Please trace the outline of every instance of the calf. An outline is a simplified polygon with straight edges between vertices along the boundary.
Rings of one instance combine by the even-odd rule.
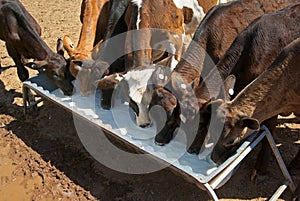
[[[25,81],[29,76],[27,69],[23,65],[22,59],[27,59],[34,58],[35,62],[27,63],[26,66],[38,70],[46,69],[46,73],[50,80],[57,86],[63,90],[64,94],[71,95],[73,91],[73,86],[71,82],[71,76],[69,76],[66,66],[67,63],[62,55],[54,53],[40,37],[41,31],[40,27],[31,15],[26,10],[22,4],[17,0],[5,1],[7,0],[0,0],[0,20],[1,26],[0,35],[0,39],[6,42],[7,51],[14,61],[17,67],[18,75],[21,81]]]
[[[202,93],[203,97],[206,101],[202,102],[194,98],[194,92],[198,87],[201,79],[200,76],[203,77],[209,72],[225,53],[239,33],[258,17],[266,13],[270,13],[297,2],[297,0],[284,0],[286,1],[270,0],[255,1],[249,0],[240,0],[216,6],[209,11],[199,26],[194,36],[193,41],[172,73],[170,81],[164,87],[157,86],[152,98],[151,106],[158,105],[162,105],[167,113],[168,119],[164,128],[157,134],[155,139],[156,143],[163,145],[169,142],[172,138],[173,132],[180,122],[179,115],[179,105],[176,100],[175,94],[187,103],[180,101],[181,110],[189,111],[193,111],[193,116],[185,115],[188,118],[193,119],[199,108],[213,96]],[[189,151],[198,153],[200,148],[195,145],[203,143],[203,137],[202,140],[196,139],[195,143]],[[180,86],[185,86],[187,90],[182,90]],[[204,118],[200,115],[201,122]],[[188,106],[192,104],[193,108]],[[197,90],[200,92],[203,90]],[[199,106],[197,105],[199,101]]]
[[[95,44],[101,45],[103,39],[104,39],[109,16],[110,8],[109,0],[83,0],[81,6],[81,13],[80,18],[82,25],[78,43],[76,48],[70,36],[65,35],[63,39],[64,47],[68,53],[70,57],[70,71],[73,76],[77,78],[80,86],[80,91],[83,96],[89,95],[89,89],[85,88],[87,80],[92,78],[84,73],[78,74],[80,67],[76,65],[73,61],[81,60],[92,59],[92,52],[94,48]]]
[[[281,113],[285,113],[285,114],[293,112],[298,113],[300,112],[300,84],[299,80],[300,76],[299,66],[300,58],[300,38],[297,38],[284,48],[267,70],[260,75],[252,82],[245,87],[232,101],[216,101],[211,104],[216,104],[216,121],[221,122],[224,127],[220,137],[213,150],[211,156],[214,161],[218,163],[221,163],[228,158],[247,137],[254,131],[259,129],[261,123],[270,118]]]

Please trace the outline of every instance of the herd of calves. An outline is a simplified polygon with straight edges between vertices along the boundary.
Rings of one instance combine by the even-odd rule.
[[[154,1],[148,0],[82,0],[81,18],[82,27],[77,47],[68,35],[57,41],[57,53],[54,53],[40,37],[41,29],[35,20],[18,0],[1,0],[0,9],[0,39],[6,42],[7,51],[16,63],[18,75],[21,81],[28,79],[27,67],[45,72],[49,79],[67,95],[72,95],[74,91],[72,81],[75,77],[79,83],[81,96],[90,95],[95,88],[99,88],[102,93],[101,106],[105,109],[110,109],[114,91],[118,86],[122,85],[130,100],[130,105],[136,114],[136,124],[141,127],[146,127],[153,123],[149,114],[150,108],[159,105],[167,112],[167,121],[154,139],[157,144],[162,145],[169,143],[177,127],[182,126],[189,138],[188,152],[198,154],[213,132],[219,132],[219,138],[214,147],[211,156],[212,160],[218,163],[224,162],[254,130],[259,130],[261,124],[265,124],[272,133],[276,133],[277,115],[300,114],[300,0],[238,0],[229,2],[186,0],[181,1],[169,0]],[[299,172],[300,164],[300,150],[289,166],[291,172]],[[266,163],[258,159],[256,167],[258,173],[264,173]],[[268,150],[264,141],[259,158],[266,157]],[[222,130],[215,129],[214,125],[222,125]],[[69,59],[65,59],[64,50],[69,54]],[[34,62],[26,62],[33,57]],[[294,195],[299,196],[299,190]]]

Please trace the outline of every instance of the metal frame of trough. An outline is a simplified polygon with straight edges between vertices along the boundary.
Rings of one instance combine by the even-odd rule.
[[[58,97],[53,94],[54,90],[58,90],[48,79],[43,72],[35,76],[34,76],[23,83],[23,93],[24,113],[26,114],[27,110],[35,106],[44,99],[46,99],[67,110],[74,113],[85,120],[89,123],[101,128],[109,135],[121,141],[126,145],[132,148],[139,153],[147,153],[160,163],[169,164],[172,171],[178,175],[182,176],[187,180],[197,185],[201,189],[206,191],[211,197],[215,201],[219,200],[215,190],[216,189],[226,183],[231,176],[233,171],[264,137],[266,136],[282,173],[285,179],[283,183],[268,200],[276,201],[288,186],[292,193],[295,191],[295,185],[289,173],[273,138],[268,128],[263,125],[261,130],[251,135],[241,146],[236,153],[219,166],[212,172],[206,175],[195,171],[195,164],[190,164],[186,161],[184,165],[181,164],[180,160],[188,161],[199,160],[195,155],[186,154],[175,163],[171,163],[165,155],[158,155],[153,153],[142,146],[134,141],[130,141],[115,131],[114,129],[96,121],[89,116],[87,116],[83,113],[79,112],[74,107],[70,107]],[[34,91],[40,98],[37,100],[32,99],[31,96],[30,90]],[[154,142],[152,146],[158,146]],[[201,160],[200,163],[196,164],[201,166]]]

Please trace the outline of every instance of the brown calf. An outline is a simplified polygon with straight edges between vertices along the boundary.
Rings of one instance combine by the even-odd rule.
[[[216,113],[217,120],[224,123],[224,127],[220,137],[213,150],[212,154],[212,158],[215,162],[220,163],[227,159],[237,148],[254,130],[258,130],[262,122],[278,114],[283,113],[300,112],[300,84],[299,80],[300,76],[299,66],[300,60],[300,38],[297,38],[283,49],[283,50],[270,67],[252,82],[245,87],[232,101],[225,102],[223,101],[215,101],[214,103],[218,105]]]
[[[8,1],[2,0],[0,2],[0,21],[1,25],[0,34],[0,39],[6,42],[6,45],[8,53],[13,59],[17,67],[18,75],[21,81],[23,81],[27,79],[29,75],[27,70],[24,66],[22,59],[35,59],[35,62],[27,63],[26,66],[38,70],[45,69],[48,77],[57,86],[63,90],[64,94],[71,95],[73,91],[73,86],[71,82],[71,77],[68,73],[68,69],[66,67],[67,63],[62,55],[54,53],[40,37],[41,31],[40,27],[31,15],[26,10],[22,4],[17,0]]]
[[[187,105],[187,110],[192,117],[200,108],[200,113],[202,120],[201,128],[209,126],[209,122],[210,112],[206,110],[206,106],[209,102],[211,98],[225,98],[222,89],[223,82],[230,73],[236,77],[236,83],[232,91],[236,94],[231,94],[231,99],[249,83],[264,71],[272,62],[284,47],[296,38],[300,36],[300,32],[299,23],[300,15],[298,11],[300,8],[300,4],[295,4],[292,6],[274,13],[264,15],[256,20],[243,31],[237,37],[222,59],[204,80],[203,84],[195,92],[198,104],[192,104],[188,105],[189,102],[186,98],[183,102],[183,105]],[[276,133],[276,122],[277,118],[276,116],[264,123],[268,126],[272,133]],[[198,153],[199,151],[201,143],[196,144],[194,143],[190,151]],[[225,95],[226,97],[229,91],[225,91]],[[202,140],[204,136],[199,135]],[[293,15],[290,13],[298,13]]]

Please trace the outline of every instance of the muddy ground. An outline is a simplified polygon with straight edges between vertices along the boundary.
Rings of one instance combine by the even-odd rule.
[[[175,201],[182,201],[197,200],[204,201],[210,199],[206,192],[199,189],[196,185],[189,183],[180,176],[174,174],[167,168],[154,173],[142,175],[130,175],[117,172],[106,167],[95,161],[83,147],[74,127],[72,114],[47,101],[40,105],[37,112],[32,112],[25,118],[22,108],[22,85],[16,74],[16,68],[12,60],[7,54],[4,42],[0,42],[2,65],[0,79],[0,201],[39,200],[70,200],[135,201],[139,200],[160,201],[170,200]],[[55,50],[57,38],[69,33],[77,41],[80,29],[79,15],[81,0],[23,0],[21,1],[42,27],[42,37],[51,48]],[[257,154],[258,147],[242,163],[235,174],[224,186],[217,190],[218,194],[222,201],[245,200],[263,200],[271,194],[283,179],[273,156],[269,165],[268,174],[254,182],[249,181]],[[280,119],[278,125],[279,135],[275,138],[285,161],[289,163],[299,148],[300,130],[300,118],[291,116],[286,119]],[[288,190],[282,195],[281,200],[290,200],[290,194]],[[30,71],[31,75],[37,74],[35,71]]]

